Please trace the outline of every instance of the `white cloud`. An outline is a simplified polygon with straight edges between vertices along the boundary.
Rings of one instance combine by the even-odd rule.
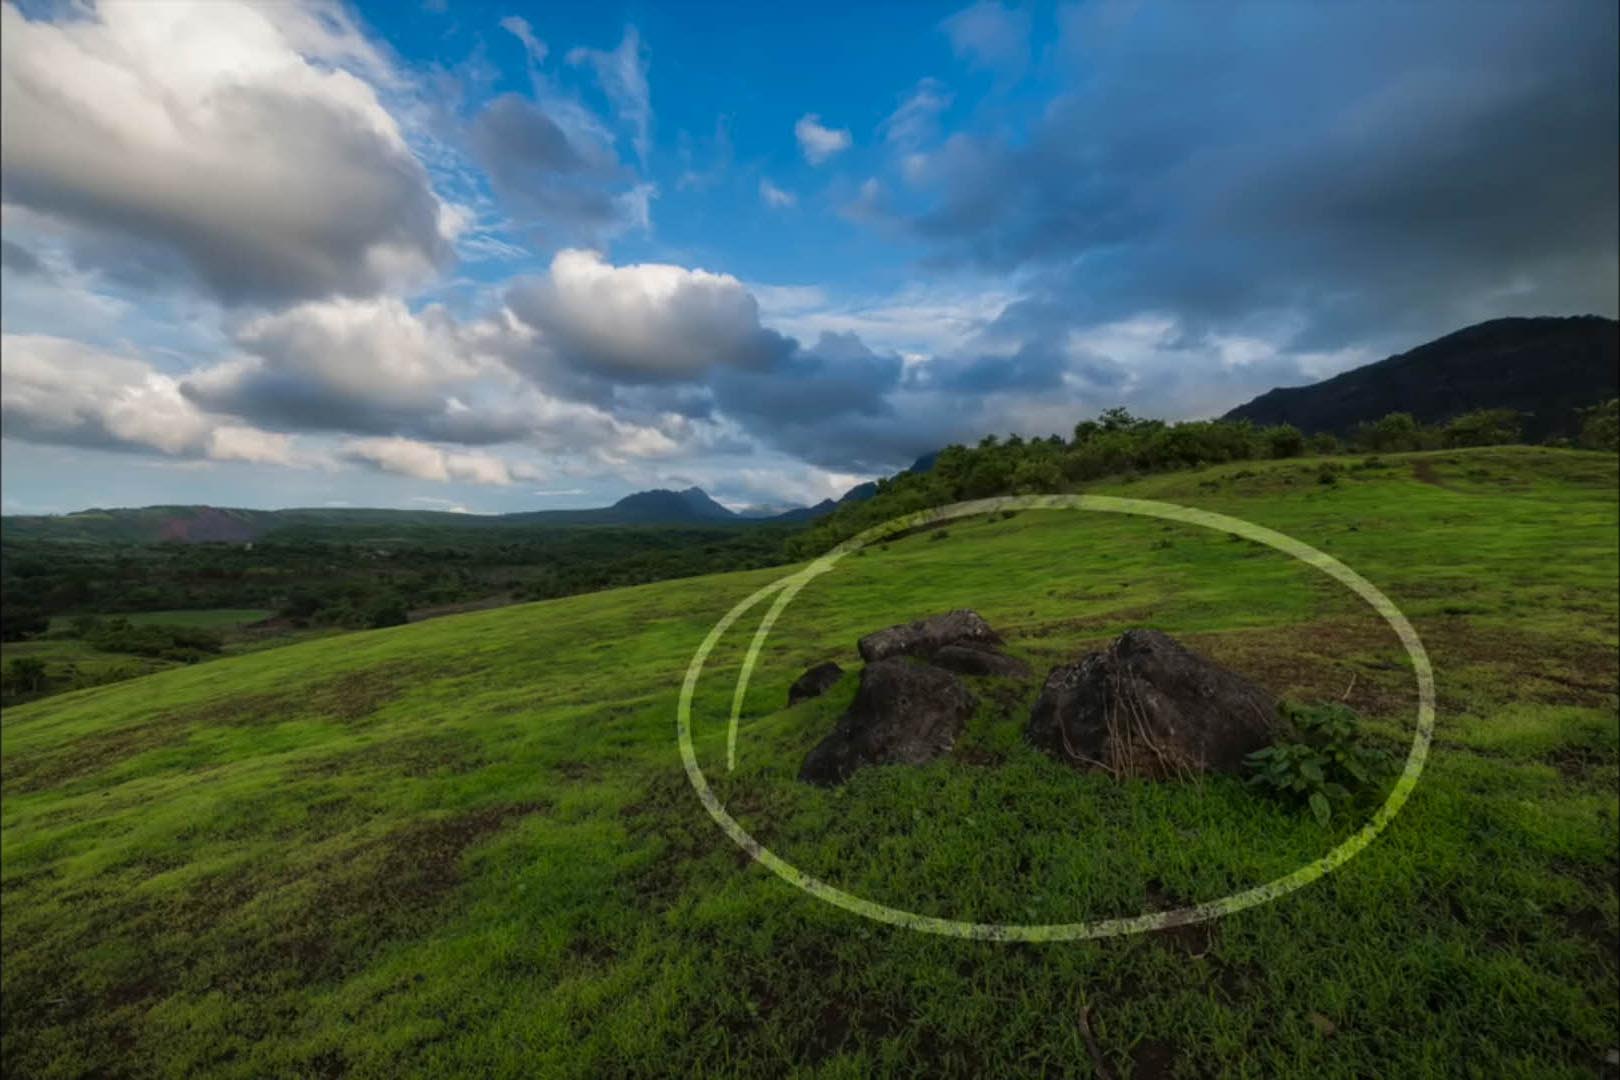
[[[953,97],[937,79],[923,78],[912,92],[881,126],[886,139],[892,145],[909,150],[936,138],[939,130],[938,116],[953,102]]]
[[[1012,75],[1022,69],[1029,57],[1030,18],[1027,12],[1007,7],[992,0],[981,1],[947,18],[941,25],[951,40],[955,53],[975,67],[990,68]]]
[[[230,0],[190,4],[108,4],[58,22],[32,21],[8,3],[0,11],[0,131],[6,200],[78,226],[77,259],[120,266],[129,278],[182,274],[197,279],[228,300],[367,293],[424,280],[450,257],[445,216],[425,171],[376,91],[397,78],[338,7],[314,3],[255,6]]]
[[[569,368],[632,381],[689,378],[716,366],[749,367],[763,365],[790,345],[759,325],[758,305],[740,281],[729,275],[657,263],[612,266],[596,252],[571,249],[557,253],[546,276],[519,282],[508,295],[512,312],[535,331],[539,352]]]
[[[201,411],[182,394],[177,380],[140,359],[102,350],[51,335],[0,335],[0,416],[5,436],[38,443],[153,452],[168,456],[295,465],[310,463],[296,454],[287,437],[224,421]]]
[[[527,20],[520,16],[508,15],[499,20],[499,26],[514,36],[523,44],[529,64],[536,65],[542,63],[548,54],[548,46],[536,36]]]
[[[797,204],[797,198],[794,194],[778,187],[767,178],[761,178],[759,185],[759,192],[762,202],[767,206],[775,209],[790,208]]]
[[[346,442],[339,453],[342,459],[390,473],[439,482],[457,481],[488,485],[508,485],[515,479],[532,479],[535,474],[531,468],[514,464],[489,453],[447,449],[419,441],[397,437],[351,440]]]
[[[849,131],[844,129],[831,129],[821,124],[819,114],[806,114],[796,122],[794,131],[804,158],[813,165],[820,165],[832,157],[849,149],[852,145],[852,137]]]
[[[647,73],[647,65],[638,31],[632,25],[626,29],[618,47],[611,51],[593,50],[581,47],[569,51],[567,59],[571,65],[590,65],[607,96],[624,122],[632,129],[632,144],[641,163],[645,167],[650,149],[653,117]]]

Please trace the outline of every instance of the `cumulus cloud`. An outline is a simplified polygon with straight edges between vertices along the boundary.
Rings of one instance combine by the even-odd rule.
[[[766,206],[775,209],[791,208],[797,204],[797,197],[790,192],[778,187],[767,178],[761,178],[759,185],[759,192],[761,200]]]
[[[832,129],[822,125],[819,114],[806,114],[796,122],[794,132],[804,158],[813,165],[819,165],[850,148],[853,141],[848,129]]]
[[[765,366],[791,349],[790,341],[760,325],[757,303],[740,281],[729,275],[665,264],[610,265],[597,252],[571,249],[557,253],[546,275],[517,282],[507,293],[508,308],[535,333],[534,347],[516,359],[530,373],[561,369],[633,383],[691,379],[713,368]]]
[[[531,418],[499,403],[510,400],[509,390],[488,389],[486,402],[467,399],[480,389],[479,379],[500,379],[506,369],[487,353],[489,327],[460,325],[437,305],[414,313],[399,299],[315,301],[245,321],[235,328],[236,355],[192,373],[180,382],[182,394],[202,408],[248,418],[256,423],[284,430],[387,434],[408,433],[464,443],[489,444],[520,438],[531,429]]]
[[[424,279],[451,258],[440,206],[429,179],[374,87],[392,77],[388,68],[337,7],[288,4],[263,7],[223,0],[194,4],[108,4],[57,22],[33,20],[8,3],[0,11],[0,172],[6,200],[85,229],[77,258],[138,264],[139,272],[186,275],[228,301],[259,301],[338,294],[361,295]]]
[[[74,341],[50,336],[6,334],[0,340],[5,362],[0,368],[0,423],[6,437],[30,442],[228,461],[246,461],[289,465],[301,463],[286,436],[220,420],[197,409],[181,392],[176,380],[140,359],[99,350]]]

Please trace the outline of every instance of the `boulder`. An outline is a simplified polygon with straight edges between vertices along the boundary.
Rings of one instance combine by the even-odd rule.
[[[1104,651],[1052,670],[1032,711],[1026,733],[1031,744],[1070,765],[1105,769],[1116,777],[1161,778],[1207,772],[1240,773],[1246,754],[1272,743],[1277,722],[1277,703],[1266,690],[1180,645],[1163,632],[1135,628],[1121,635]]]
[[[928,660],[931,664],[960,674],[1009,678],[1026,678],[1031,674],[1028,665],[1021,660],[984,648],[961,645],[947,645],[935,652]]]
[[[994,646],[1002,644],[1002,639],[981,616],[970,610],[960,609],[905,624],[893,626],[862,637],[858,644],[859,653],[867,664],[903,655],[930,656],[947,645],[969,645]]]
[[[800,779],[826,786],[841,783],[861,767],[874,764],[924,764],[949,752],[976,707],[977,701],[956,676],[941,669],[897,658],[869,663],[861,672],[858,693],[832,733],[811,750],[801,769]]]
[[[792,707],[802,701],[820,696],[835,685],[844,675],[843,669],[836,663],[828,661],[810,668],[793,683],[788,692],[788,706]]]

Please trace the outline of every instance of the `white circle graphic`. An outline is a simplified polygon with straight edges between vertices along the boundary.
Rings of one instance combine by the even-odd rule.
[[[1322,878],[1362,851],[1385,829],[1411,796],[1426,762],[1434,727],[1433,670],[1417,633],[1395,604],[1370,582],[1334,558],[1285,534],[1233,517],[1163,502],[1088,495],[1031,495],[982,499],[908,514],[875,527],[844,542],[803,568],[765,586],[738,603],[715,625],[693,656],[682,688],[677,711],[677,736],[685,770],[703,805],[722,830],[749,855],[784,880],[822,900],[874,920],[924,932],[981,940],[1039,942],[1091,939],[1128,934],[1205,921],[1269,902]],[[776,598],[752,639],[734,694],[727,739],[728,768],[734,766],[738,722],[744,693],[766,637],[783,610],[807,583],[832,569],[840,559],[873,542],[926,524],[996,511],[1049,509],[1078,510],[1144,516],[1192,524],[1246,538],[1293,556],[1341,582],[1370,605],[1392,627],[1411,659],[1418,690],[1417,728],[1404,767],[1386,799],[1365,826],[1323,856],[1279,878],[1218,899],[1175,910],[1077,923],[1039,924],[976,923],[919,914],[880,904],[847,892],[807,874],[758,843],[728,812],[714,793],[696,759],[691,737],[691,704],[706,658],[736,620],[773,593]]]

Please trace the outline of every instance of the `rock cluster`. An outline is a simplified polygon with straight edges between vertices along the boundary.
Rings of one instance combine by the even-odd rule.
[[[923,764],[949,752],[977,706],[977,700],[955,673],[1025,677],[1030,673],[1025,663],[995,651],[1003,640],[979,614],[958,610],[876,632],[860,639],[857,648],[865,662],[855,698],[833,730],[808,754],[800,773],[801,779],[820,784],[839,784],[860,767],[871,764]],[[824,664],[805,673],[789,692],[790,704],[814,694],[807,692],[821,681],[811,677],[831,665]],[[834,677],[814,693],[823,692],[838,680]]]
[[[1050,670],[1024,730],[1031,745],[1075,767],[1107,770],[1112,776],[1157,779],[1242,770],[1245,755],[1270,743],[1276,732],[1277,703],[1266,690],[1188,649],[1158,630],[1133,628],[1105,649]],[[958,610],[871,633],[858,642],[864,665],[857,694],[830,734],[808,754],[800,778],[818,784],[840,784],[861,767],[874,764],[924,764],[950,752],[978,704],[958,675],[1027,679],[1031,673],[1025,662],[997,651],[1003,639],[983,618],[971,610]],[[844,673],[836,663],[824,663],[807,671],[788,691],[791,705],[826,692]]]

